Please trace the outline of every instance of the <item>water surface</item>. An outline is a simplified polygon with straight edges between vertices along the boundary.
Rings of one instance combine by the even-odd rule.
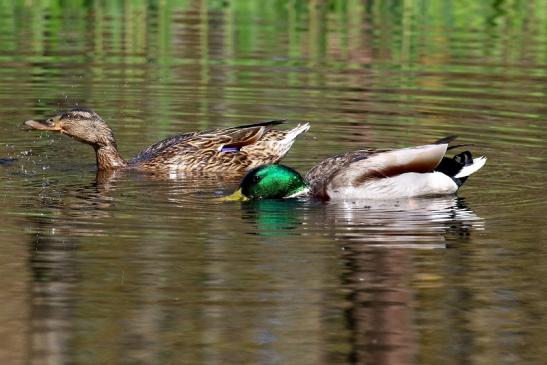
[[[257,364],[542,364],[547,354],[546,226],[547,110],[546,105],[547,65],[546,4],[541,1],[460,2],[390,1],[275,1],[265,3],[238,1],[85,2],[75,3],[12,1],[0,3],[0,220],[0,363],[13,364]],[[365,147],[401,147],[427,143],[454,133],[475,152],[489,157],[486,167],[468,180],[458,196],[385,202],[324,202],[301,200],[222,203],[214,199],[233,190],[238,181],[226,176],[180,176],[169,178],[132,172],[97,176],[92,149],[64,136],[24,132],[19,127],[24,120],[46,116],[77,105],[92,107],[110,124],[126,159],[162,138],[192,130],[251,123],[269,119],[310,122],[313,128],[296,143],[283,162],[303,172],[328,155]]]

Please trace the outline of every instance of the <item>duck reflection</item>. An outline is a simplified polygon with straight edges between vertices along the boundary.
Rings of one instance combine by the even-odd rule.
[[[58,218],[62,217],[66,223],[70,223],[66,227],[54,225],[56,229],[64,231],[71,230],[73,234],[75,227],[84,228],[84,225],[77,224],[81,221],[93,219],[106,218],[110,217],[111,213],[110,209],[113,203],[113,198],[109,193],[115,190],[120,176],[119,172],[113,171],[98,171],[94,179],[83,183],[79,181],[66,185],[48,182],[43,183],[42,188],[38,195],[38,205],[40,209],[46,209],[50,218],[54,217]],[[30,210],[36,205],[36,201],[28,202]]]
[[[284,236],[298,233],[294,230],[304,223],[302,211],[305,207],[302,201],[295,199],[287,200],[255,200],[243,202],[242,207],[242,215],[244,219],[252,221],[257,227],[256,233],[262,236]]]
[[[336,238],[343,242],[343,260],[345,268],[341,278],[342,285],[347,291],[349,306],[345,311],[346,325],[351,334],[351,362],[358,364],[407,364],[415,362],[419,347],[419,334],[417,329],[415,308],[419,307],[412,282],[416,275],[415,258],[419,249],[425,249],[449,247],[450,242],[464,243],[475,229],[483,229],[483,221],[467,207],[464,200],[456,198],[424,199],[394,203],[382,202],[373,207],[360,205],[340,204],[331,218],[338,227]]]
[[[138,224],[151,224],[146,210],[133,212],[138,209],[164,209],[163,216],[188,217],[188,211],[180,208],[188,205],[195,209],[198,203],[219,211],[207,215],[207,222],[190,217],[191,227],[209,223],[211,232],[223,232],[215,242],[205,235],[197,239],[204,244],[185,245],[181,248],[187,257],[200,256],[225,257],[226,236],[232,229],[222,215],[240,211],[243,219],[254,227],[251,234],[271,237],[301,236],[308,240],[330,237],[344,247],[342,259],[346,267],[341,279],[351,305],[345,310],[346,324],[351,331],[352,357],[355,363],[403,363],[415,356],[417,336],[413,321],[414,296],[407,283],[411,267],[412,250],[400,250],[399,247],[445,247],[451,236],[467,237],[483,223],[460,199],[450,198],[368,203],[355,202],[327,203],[311,200],[269,200],[246,202],[241,204],[211,203],[211,192],[218,190],[218,181],[172,179],[164,180],[145,175],[131,175],[99,172],[92,181],[78,188],[57,183],[46,186],[39,195],[38,206],[46,215],[29,215],[27,231],[32,233],[29,253],[32,276],[32,329],[31,349],[33,359],[43,359],[43,363],[63,363],[71,361],[70,342],[75,337],[73,326],[84,303],[72,301],[83,282],[93,289],[92,280],[82,280],[81,276],[90,275],[96,280],[109,283],[108,293],[134,304],[134,312],[123,312],[124,319],[135,318],[135,325],[126,325],[124,340],[131,342],[136,338],[154,348],[141,356],[151,363],[158,359],[153,358],[160,352],[162,327],[157,319],[162,317],[157,301],[165,294],[156,284],[157,278],[167,278],[176,266],[170,266],[172,260],[149,260],[165,254],[158,228],[147,239],[140,236],[146,232],[133,228]],[[135,263],[134,274],[145,273],[134,297],[101,276],[106,265],[111,265],[109,274],[115,276],[124,271],[125,262]],[[117,246],[104,251],[105,256],[122,251],[124,258],[99,260],[101,265],[86,260],[86,249],[80,248],[108,235],[126,237],[119,240],[103,240]],[[233,269],[228,262],[226,272],[219,269],[218,259],[214,259],[209,264],[224,280]],[[208,263],[206,260],[195,268],[200,278]],[[209,293],[198,282],[193,289],[200,293]],[[29,211],[37,209],[35,201],[29,203]],[[176,229],[176,225],[169,225],[170,232]],[[210,255],[213,248],[221,253]],[[121,219],[117,212],[123,212],[125,219]],[[111,224],[113,214],[117,228]],[[85,268],[76,263],[87,262]],[[92,250],[100,249],[94,243]],[[137,243],[138,249],[131,249]]]
[[[344,258],[346,270],[342,277],[343,286],[348,290],[347,300],[351,304],[345,312],[346,326],[350,330],[351,362],[358,364],[409,364],[414,362],[418,347],[418,334],[415,327],[413,310],[416,306],[413,291],[408,287],[412,271],[411,259],[413,255],[412,250],[390,249],[364,249],[355,243],[346,248]]]
[[[31,306],[30,325],[32,329],[27,351],[30,362],[37,364],[59,364],[69,362],[69,343],[71,339],[71,320],[74,311],[72,297],[81,273],[75,262],[80,242],[78,237],[89,236],[100,236],[106,234],[102,228],[90,226],[89,221],[110,217],[113,200],[107,193],[115,187],[117,175],[113,172],[106,173],[100,170],[92,181],[84,185],[59,187],[54,184],[44,183],[36,199],[22,203],[28,211],[34,211],[38,208],[42,213],[29,215],[24,229],[31,234],[29,249],[29,266],[32,277],[31,292]]]
[[[95,280],[109,282],[103,275],[121,275],[118,282],[123,283],[125,270],[131,270],[135,261],[144,262],[138,266],[137,274],[145,272],[151,282],[144,282],[133,300],[154,303],[161,295],[153,278],[165,277],[169,261],[145,260],[144,258],[157,257],[163,249],[161,237],[148,232],[147,227],[157,232],[146,213],[150,209],[157,217],[159,208],[166,215],[188,214],[180,207],[196,205],[199,199],[210,199],[210,191],[218,190],[218,185],[233,178],[213,175],[202,175],[166,176],[162,174],[142,174],[123,171],[98,171],[93,177],[88,174],[71,176],[67,179],[46,179],[32,182],[34,198],[21,203],[23,211],[36,213],[27,215],[24,222],[25,230],[29,235],[28,266],[32,279],[30,284],[31,300],[29,324],[31,328],[27,354],[32,363],[56,364],[72,362],[74,355],[69,347],[76,334],[72,326],[84,304],[75,299],[82,284],[82,276],[93,275]],[[160,348],[157,305],[136,304],[139,317],[134,326],[127,325],[124,339],[128,341],[142,341]],[[121,246],[129,243],[154,242],[126,252],[124,260],[106,260],[102,263],[104,271],[88,272],[97,265],[89,262],[83,267],[78,264],[90,249],[94,251],[106,244]],[[160,350],[140,355],[148,363],[158,362],[153,358]],[[107,248],[106,254],[120,252],[119,248]],[[123,267],[107,268],[113,262],[120,263]],[[118,295],[126,300],[129,295],[122,290]],[[110,293],[119,293],[110,288]],[[199,196],[208,191],[209,195]]]
[[[334,228],[333,234],[337,240],[366,242],[370,246],[402,247],[409,248],[445,248],[452,236],[465,236],[475,229],[479,230],[483,229],[484,223],[466,204],[462,198],[452,197],[437,197],[433,198],[408,199],[395,201],[359,202],[342,202],[334,204],[327,212],[324,220]]]
[[[445,248],[452,237],[467,236],[474,229],[483,229],[484,222],[472,210],[467,207],[464,199],[455,197],[440,197],[434,198],[407,199],[394,201],[342,202],[323,203],[313,200],[290,199],[286,200],[257,200],[242,203],[242,217],[255,225],[257,234],[265,235],[322,234],[327,234],[335,240],[358,241],[373,246],[432,248]]]
[[[171,202],[173,208],[185,206],[189,203],[196,203],[196,198],[205,198],[222,186],[239,181],[241,175],[222,175],[211,173],[202,173],[198,172],[181,174],[151,173],[117,170],[98,170],[94,178],[85,182],[80,179],[67,185],[60,184],[44,183],[42,189],[38,195],[40,208],[46,208],[56,216],[68,217],[72,219],[71,223],[78,223],[78,217],[83,222],[98,219],[111,217],[113,213],[112,209],[115,205],[117,196],[121,195],[125,197],[135,195],[136,200],[151,198],[156,202]],[[74,232],[74,228],[84,228],[86,227],[71,224],[68,228],[74,233],[86,233],[84,232]],[[95,235],[100,232],[94,226],[93,231]],[[29,202],[33,207],[36,202]]]
[[[345,321],[350,334],[351,348],[349,362],[357,364],[412,364],[418,355],[419,337],[415,322],[416,299],[410,281],[414,273],[413,259],[417,249],[446,248],[451,241],[460,242],[467,239],[474,230],[483,229],[483,221],[467,207],[464,200],[455,197],[420,199],[396,201],[321,203],[295,200],[288,202],[266,201],[243,205],[244,218],[252,220],[261,235],[303,234],[308,235],[327,232],[330,237],[341,242],[343,250],[342,259],[345,268],[341,278],[342,285],[347,291],[348,307],[345,311]]]

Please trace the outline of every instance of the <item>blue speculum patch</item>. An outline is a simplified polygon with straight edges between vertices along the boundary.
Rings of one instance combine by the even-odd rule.
[[[240,149],[237,147],[224,147],[226,146],[222,147],[221,152],[238,152]]]

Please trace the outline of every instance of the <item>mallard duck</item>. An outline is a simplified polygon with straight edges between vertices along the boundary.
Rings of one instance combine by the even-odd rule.
[[[288,198],[307,194],[324,200],[335,199],[394,199],[433,195],[454,194],[469,176],[485,165],[486,157],[473,158],[469,151],[462,152],[451,158],[445,156],[448,149],[465,146],[463,145],[448,147],[448,143],[454,140],[455,136],[442,139],[432,144],[408,148],[389,150],[381,150],[365,149],[333,156],[322,161],[311,169],[304,177],[290,167],[282,165],[266,165],[255,168],[247,173],[242,180],[239,189],[227,199],[267,199]]]
[[[227,128],[188,133],[168,138],[146,148],[129,161],[124,160],[118,151],[113,132],[100,116],[90,109],[77,108],[42,121],[29,120],[24,123],[26,128],[43,131],[53,131],[65,134],[81,142],[91,145],[96,153],[97,169],[104,170],[127,168],[149,170],[200,171],[242,173],[260,165],[277,163],[289,150],[297,136],[310,128],[308,123],[301,124],[290,130],[275,130],[274,126],[283,123],[283,121],[273,121]]]

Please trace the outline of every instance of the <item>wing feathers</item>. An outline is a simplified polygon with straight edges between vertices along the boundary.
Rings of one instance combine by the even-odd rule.
[[[232,141],[222,144],[219,148],[220,151],[224,148],[235,148],[240,149],[244,146],[252,144],[257,142],[263,135],[267,129],[264,125],[259,127],[249,128],[239,130],[236,132],[230,134],[231,140]]]
[[[366,159],[356,161],[341,169],[335,173],[332,177],[329,185],[346,185],[349,183],[354,186],[358,186],[371,179],[397,176],[401,174],[410,172],[423,173],[432,171],[439,164],[447,150],[447,144],[433,144],[416,147],[394,150],[375,154]]]

